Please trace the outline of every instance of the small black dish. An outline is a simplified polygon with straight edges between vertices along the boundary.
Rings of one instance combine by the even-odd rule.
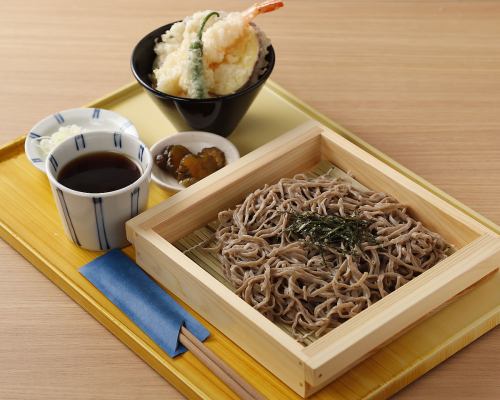
[[[155,58],[154,47],[157,39],[172,26],[175,22],[161,27],[151,32],[138,42],[133,51],[131,59],[131,68],[134,76],[147,92],[170,121],[180,130],[185,130],[189,128],[215,133],[225,137],[229,135],[236,127],[250,106],[271,73],[275,63],[274,49],[270,46],[266,58],[268,62],[267,68],[256,83],[245,88],[233,94],[229,95],[206,99],[193,99],[174,96],[158,91],[152,87],[150,76],[152,72],[152,66]]]

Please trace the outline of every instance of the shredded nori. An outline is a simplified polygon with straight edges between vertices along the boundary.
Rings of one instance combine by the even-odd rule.
[[[322,254],[325,247],[332,247],[341,252],[347,254],[355,254],[362,242],[375,242],[375,236],[370,232],[369,228],[371,221],[360,218],[354,214],[352,216],[330,215],[323,215],[312,212],[288,212],[289,216],[289,220],[286,230],[294,240],[302,240],[306,243],[319,248]]]

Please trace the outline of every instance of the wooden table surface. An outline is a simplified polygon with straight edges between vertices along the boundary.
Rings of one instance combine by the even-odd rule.
[[[500,217],[500,1],[300,1],[286,0],[286,7],[275,14],[259,17],[259,23],[272,39],[277,53],[277,63],[272,78],[314,107],[445,191],[497,223]],[[55,111],[78,106],[130,82],[129,57],[132,48],[142,35],[167,22],[182,18],[196,10],[209,8],[238,9],[244,5],[242,1],[144,0],[137,2],[34,0],[12,2],[2,1],[0,5],[0,144],[26,133],[36,121]],[[6,244],[0,242],[0,399],[139,399],[181,398],[180,394]],[[396,395],[397,399],[500,399],[500,332],[497,328],[454,356]]]

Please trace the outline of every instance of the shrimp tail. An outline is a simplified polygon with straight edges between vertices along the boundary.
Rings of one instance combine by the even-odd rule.
[[[275,10],[284,6],[283,1],[275,0],[269,0],[258,3],[256,3],[242,12],[242,14],[247,21],[250,21],[260,14],[271,12]]]

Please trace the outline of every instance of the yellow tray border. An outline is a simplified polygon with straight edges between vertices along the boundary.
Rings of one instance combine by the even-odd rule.
[[[172,364],[165,363],[162,357],[91,297],[57,268],[53,268],[47,260],[25,240],[17,235],[10,227],[0,221],[0,237],[4,240],[68,295],[169,382],[188,398],[208,399],[205,393],[192,383],[183,379],[183,373]],[[494,232],[500,235],[500,227],[492,221],[481,215],[389,157],[348,130],[314,109],[273,81],[269,79],[265,86],[313,119],[334,130],[350,141],[463,212],[467,214]],[[430,354],[405,370],[400,376],[396,376],[370,394],[368,398],[384,398],[393,394],[405,386],[401,379],[405,379],[409,383],[434,367],[479,337],[500,324],[500,305],[474,322],[474,324],[458,332],[450,339]],[[137,82],[132,82],[83,106],[93,108],[108,104],[141,89]],[[26,134],[0,146],[0,161],[23,145]],[[448,349],[447,354],[442,356],[443,349]],[[468,340],[462,339],[468,335]]]

